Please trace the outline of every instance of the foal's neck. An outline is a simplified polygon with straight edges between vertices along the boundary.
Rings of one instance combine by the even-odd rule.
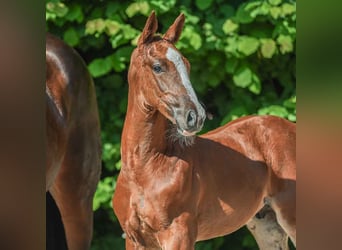
[[[144,168],[148,161],[156,157],[164,154],[173,147],[168,141],[167,135],[170,125],[168,120],[157,111],[150,111],[144,110],[136,100],[131,100],[129,99],[127,112],[122,137],[122,157],[123,167],[133,168],[137,169],[140,168]]]

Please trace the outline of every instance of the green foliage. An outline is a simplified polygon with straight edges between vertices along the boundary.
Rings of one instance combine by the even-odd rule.
[[[201,10],[205,10],[209,8],[213,1],[214,0],[196,0],[195,2],[198,9]]]
[[[112,208],[111,203],[108,202],[111,198],[114,191],[116,182],[114,181],[112,177],[106,177],[102,179],[98,185],[95,195],[94,200],[93,206],[93,210],[95,211],[100,208],[101,205],[105,207],[106,208]]]
[[[200,100],[204,103],[214,118],[206,122],[203,132],[210,130],[237,118],[249,114],[270,114],[279,116],[296,122],[295,62],[296,58],[295,48],[296,36],[296,2],[291,0],[252,0],[248,1],[198,0],[193,1],[187,0],[88,1],[76,0],[72,1],[46,0],[46,14],[47,30],[63,39],[70,45],[76,48],[85,60],[94,79],[97,93],[102,130],[103,152],[103,167],[102,176],[94,200],[95,220],[94,239],[92,249],[124,249],[124,242],[121,229],[111,207],[111,198],[115,189],[116,179],[121,166],[120,155],[120,138],[127,105],[127,72],[130,60],[130,55],[136,44],[147,17],[153,9],[157,12],[159,23],[159,32],[163,33],[182,11],[186,17],[185,26],[179,42],[176,46],[191,63],[191,80]],[[246,229],[242,229],[228,236],[198,243],[196,249],[240,249],[257,249],[255,242]]]

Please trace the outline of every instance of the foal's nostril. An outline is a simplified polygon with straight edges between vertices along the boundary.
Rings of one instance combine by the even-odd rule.
[[[191,110],[188,112],[187,119],[187,126],[190,128],[194,127],[196,123],[196,115],[195,111]]]
[[[206,117],[203,118],[199,116],[198,120],[197,124],[198,122],[198,127],[200,127],[200,129],[203,125],[205,118]]]

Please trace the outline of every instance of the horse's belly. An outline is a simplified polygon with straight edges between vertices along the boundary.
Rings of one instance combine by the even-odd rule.
[[[213,202],[208,202],[208,205],[204,211],[200,214],[198,222],[198,232],[197,241],[209,239],[229,234],[237,230],[246,224],[263,206],[263,199],[264,195],[262,193],[258,193],[253,195],[253,197],[249,197],[247,195],[245,200],[237,200],[235,204],[231,202],[229,206],[225,201],[218,198]]]

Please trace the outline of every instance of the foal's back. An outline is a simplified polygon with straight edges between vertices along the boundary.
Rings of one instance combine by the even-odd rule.
[[[199,161],[195,165],[207,192],[201,192],[209,195],[202,198],[199,214],[205,214],[204,220],[199,215],[199,239],[206,239],[214,235],[206,234],[206,232],[218,232],[221,225],[222,231],[218,234],[226,234],[243,225],[265,205],[270,206],[277,214],[277,220],[295,243],[295,230],[296,224],[295,211],[296,197],[295,193],[296,171],[295,153],[296,145],[296,125],[284,119],[273,116],[247,116],[238,119],[199,137],[191,150],[202,152],[196,154]],[[215,220],[223,210],[227,217],[222,217],[215,223],[208,223],[206,219]],[[204,232],[203,237],[200,231]]]

